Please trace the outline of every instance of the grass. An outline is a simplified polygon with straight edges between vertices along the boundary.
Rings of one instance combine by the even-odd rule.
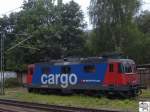
[[[6,91],[6,95],[4,96],[0,96],[0,98],[4,98],[15,99],[23,101],[35,102],[47,104],[52,104],[68,106],[80,107],[93,108],[102,109],[100,108],[107,109],[115,109],[127,111],[128,110],[133,111],[131,112],[138,111],[138,103],[140,98],[146,98],[150,99],[150,90],[144,90],[142,95],[138,98],[134,99],[108,99],[104,97],[99,98],[97,97],[92,97],[84,95],[72,95],[68,96],[50,95],[43,95],[39,94],[29,93],[24,89],[20,88],[15,88],[13,89],[7,89]]]
[[[150,90],[143,90],[142,95],[141,94],[140,98],[146,98],[150,99]]]

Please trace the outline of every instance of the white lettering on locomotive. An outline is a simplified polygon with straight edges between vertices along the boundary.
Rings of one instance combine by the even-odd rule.
[[[54,85],[54,84],[58,85],[60,82],[60,86],[63,88],[66,88],[70,85],[76,85],[77,83],[77,75],[72,73],[73,74],[48,74],[50,75],[43,74],[41,77],[41,83],[44,85],[48,84],[49,85]]]

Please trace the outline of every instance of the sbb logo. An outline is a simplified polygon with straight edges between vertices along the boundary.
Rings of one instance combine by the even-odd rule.
[[[46,75],[48,74],[43,74],[41,77],[41,83],[44,85],[49,84],[47,85],[51,85],[54,84],[52,85],[56,84],[56,85],[60,84],[62,88],[67,88],[69,84],[70,85],[76,85],[77,83],[77,75],[72,73],[73,74],[52,74]]]

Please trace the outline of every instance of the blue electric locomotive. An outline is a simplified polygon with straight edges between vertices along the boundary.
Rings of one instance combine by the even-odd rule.
[[[130,59],[116,59],[99,57],[96,57],[92,58],[84,58],[76,59],[58,60],[54,60],[47,63],[40,63],[32,64],[28,66],[27,85],[29,91],[38,90],[61,90],[65,91],[69,90],[70,91],[92,91],[100,93],[101,91],[103,92],[112,93],[118,93],[132,95],[137,95],[140,89],[138,76],[136,73],[136,67],[134,61]]]

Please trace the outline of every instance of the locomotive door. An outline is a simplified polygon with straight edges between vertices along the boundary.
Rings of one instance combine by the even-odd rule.
[[[115,86],[117,83],[117,73],[116,64],[114,63],[110,63],[109,66],[109,85],[111,86]]]
[[[34,70],[34,65],[30,65],[29,67],[28,65],[28,70],[27,79],[27,83],[30,84],[32,83],[32,78]]]

